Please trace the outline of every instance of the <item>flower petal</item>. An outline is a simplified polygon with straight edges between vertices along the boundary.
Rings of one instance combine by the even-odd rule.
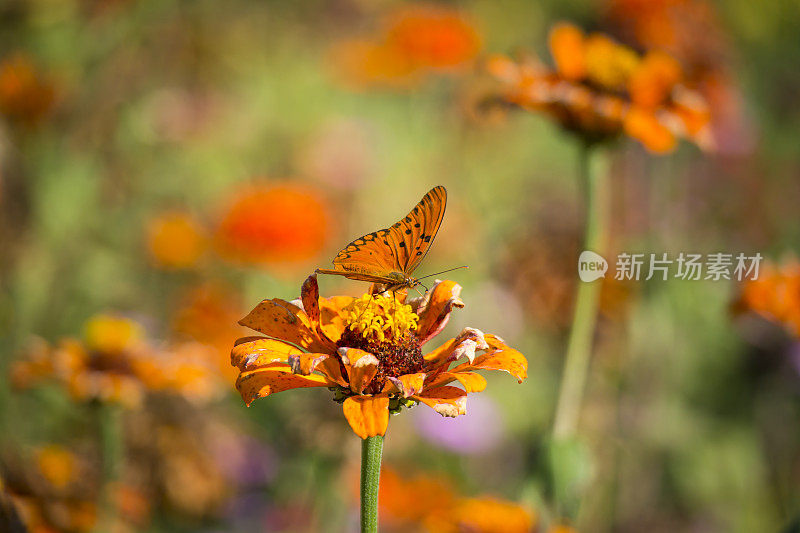
[[[293,372],[297,374],[308,375],[315,370],[320,363],[330,357],[330,354],[314,353],[301,353],[289,355],[288,362],[291,367]]]
[[[298,348],[279,340],[263,337],[246,337],[236,341],[235,345],[231,352],[231,364],[243,371],[276,363],[287,363],[292,355],[298,355],[304,353]]]
[[[448,386],[444,386],[429,390],[425,390],[421,394],[411,397],[427,405],[443,416],[448,417],[454,417],[466,414],[466,405],[467,393],[463,390],[456,387]]]
[[[416,311],[420,318],[416,333],[421,345],[428,341],[444,328],[454,307],[464,307],[464,303],[459,297],[462,287],[456,283],[449,280],[441,281],[437,280],[435,285],[426,294]]]
[[[304,282],[301,287],[301,299],[303,306],[303,308],[312,326],[318,324],[320,320],[319,295],[319,287],[318,287],[316,274],[311,274]]]
[[[246,371],[241,373],[236,382],[236,387],[248,407],[255,399],[279,392],[296,388],[319,387],[328,387],[328,382],[323,376],[313,375],[304,376],[292,373],[290,367],[269,367]]]
[[[351,427],[356,434],[363,439],[373,436],[385,434],[388,425],[389,415],[389,400],[388,395],[382,394],[373,396],[353,396],[346,399],[343,405],[344,414]]]
[[[344,314],[343,309],[352,303],[355,298],[348,296],[334,296],[330,298],[321,297],[318,301],[321,313],[321,326],[322,330],[328,338],[335,342],[339,340],[346,327],[344,321]]]
[[[338,352],[347,371],[351,390],[360,395],[377,373],[379,361],[373,354],[359,349],[342,347]]]
[[[316,369],[316,370],[323,374],[331,381],[343,387],[347,387],[350,385],[343,375],[342,369],[342,365],[338,358],[330,357],[320,362]]]
[[[407,374],[396,377],[388,377],[387,382],[384,388],[384,392],[393,393],[400,393],[404,398],[408,398],[412,396],[420,393],[423,389],[426,373],[416,373],[414,374]]]
[[[454,339],[446,343],[441,347],[428,354],[424,357],[426,363],[428,367],[441,367],[466,355],[471,364],[474,360],[476,350],[488,350],[489,346],[486,341],[483,332],[477,329],[467,327]]]
[[[527,378],[527,359],[518,351],[509,347],[498,337],[493,335],[487,334],[485,339],[491,350],[475,358],[473,363],[464,363],[453,368],[451,372],[457,373],[466,371],[481,370],[501,370],[507,372],[518,379],[520,383]]]
[[[238,322],[242,325],[248,327],[265,335],[297,345],[311,351],[324,353],[331,349],[313,329],[305,312],[297,306],[280,299],[262,300],[246,317]]]
[[[484,390],[487,384],[486,379],[479,374],[467,371],[461,371],[457,372],[442,372],[436,375],[434,379],[427,383],[425,389],[431,389],[445,385],[454,381],[458,381],[464,388],[465,392],[469,393],[480,392]]]

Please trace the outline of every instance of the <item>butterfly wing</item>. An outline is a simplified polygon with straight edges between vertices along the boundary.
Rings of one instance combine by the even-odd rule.
[[[446,191],[444,187],[438,186],[429,191],[405,218],[390,227],[373,232],[356,239],[339,252],[333,261],[335,273],[342,275],[359,274],[382,279],[382,282],[397,282],[397,277],[392,275],[399,273],[410,275],[426,255],[437,233],[444,215],[446,203]]]
[[[437,186],[430,190],[406,217],[389,228],[389,238],[385,239],[394,250],[397,268],[407,276],[412,274],[427,254],[438,233],[446,208],[447,193],[443,186]]]

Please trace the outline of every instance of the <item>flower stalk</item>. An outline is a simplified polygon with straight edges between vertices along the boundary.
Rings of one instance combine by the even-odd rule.
[[[106,403],[101,402],[96,405],[100,428],[103,485],[102,490],[100,514],[96,529],[97,533],[105,533],[112,530],[117,513],[115,494],[115,485],[118,480],[123,456],[122,412],[121,407],[112,402]]]
[[[361,533],[378,533],[378,499],[380,472],[384,437],[379,435],[366,438],[362,440],[361,482],[360,486],[361,508]]]
[[[589,368],[593,341],[597,318],[602,280],[596,280],[592,282],[579,282],[575,306],[554,422],[553,434],[556,439],[568,439],[575,435],[582,399]],[[586,212],[584,250],[590,250],[602,255],[605,250],[607,242],[608,195],[607,172],[604,153],[589,143],[584,143],[579,154],[579,176],[584,192]]]

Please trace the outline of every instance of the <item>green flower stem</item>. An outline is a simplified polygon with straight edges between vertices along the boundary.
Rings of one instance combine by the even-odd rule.
[[[115,484],[118,481],[124,453],[124,448],[122,424],[122,407],[113,403],[98,403],[96,406],[100,433],[102,469],[102,483],[100,499],[100,512],[97,523],[96,532],[101,533],[106,533],[112,530],[117,513]]]
[[[575,433],[579,417],[583,394],[588,373],[598,310],[601,286],[601,279],[591,282],[579,281],[572,325],[569,338],[553,430],[555,439],[564,439],[572,437]],[[585,195],[586,217],[584,250],[590,250],[602,255],[605,251],[607,240],[607,202],[609,193],[605,155],[598,149],[585,144],[581,150],[579,172]]]
[[[378,497],[380,473],[384,436],[373,436],[362,440],[361,487],[361,533],[378,533]]]

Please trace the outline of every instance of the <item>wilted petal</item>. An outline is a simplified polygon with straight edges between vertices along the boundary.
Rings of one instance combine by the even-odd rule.
[[[330,357],[328,354],[314,353],[301,353],[290,355],[288,361],[294,373],[298,374],[307,375],[314,371],[321,362]]]
[[[456,387],[448,386],[444,386],[433,389],[427,390],[420,394],[412,397],[416,400],[427,405],[443,416],[450,417],[454,417],[466,414],[466,405],[467,393],[463,390]]]
[[[456,338],[446,343],[441,347],[431,352],[425,356],[426,364],[430,367],[438,367],[459,359],[464,356],[468,358],[471,364],[474,360],[476,350],[485,350],[490,349],[484,335],[480,330],[473,328],[465,328]]]
[[[472,363],[475,358],[475,350],[485,350],[489,348],[484,336],[483,332],[474,328],[465,328],[456,338],[456,342],[454,347],[452,356],[453,360],[457,360],[464,356]]]
[[[346,399],[343,405],[344,414],[351,427],[356,434],[363,439],[373,436],[384,435],[388,426],[389,414],[389,400],[388,396],[384,394],[372,396],[354,396]]]
[[[243,371],[276,363],[288,363],[290,356],[297,355],[304,353],[296,347],[281,341],[264,337],[245,337],[237,341],[231,352],[231,364]]]
[[[313,329],[305,312],[297,306],[280,299],[262,300],[246,317],[239,321],[241,325],[251,328],[265,335],[297,345],[311,351],[323,353],[331,349]]]
[[[384,388],[384,392],[392,393],[397,392],[401,394],[405,398],[418,394],[422,391],[426,375],[426,373],[417,373],[413,374],[408,374],[397,377],[387,377],[388,382]]]
[[[269,367],[246,371],[240,374],[236,382],[236,387],[248,407],[255,399],[279,392],[296,388],[319,387],[328,387],[328,382],[323,376],[313,375],[304,376],[292,373],[289,366],[275,368]]]
[[[341,347],[338,352],[347,371],[351,390],[360,395],[377,373],[379,361],[374,355],[365,351],[358,349]]]
[[[416,333],[421,345],[425,343],[441,331],[445,326],[454,307],[464,307],[464,303],[460,298],[461,286],[451,280],[437,281],[436,283],[423,299],[416,311],[420,318]]]
[[[486,379],[482,376],[473,372],[465,371],[457,372],[442,372],[436,375],[435,378],[425,385],[426,389],[431,389],[445,385],[457,380],[464,388],[465,392],[470,393],[483,391],[487,384]]]
[[[527,359],[518,351],[509,347],[497,336],[486,334],[485,339],[490,349],[476,358],[473,363],[464,363],[453,368],[451,372],[455,373],[467,371],[480,370],[501,370],[507,372],[518,379],[520,383],[527,378]]]
[[[312,326],[319,324],[320,319],[319,296],[319,289],[316,274],[312,274],[303,282],[301,289],[301,300],[303,305],[302,307],[306,314]]]

